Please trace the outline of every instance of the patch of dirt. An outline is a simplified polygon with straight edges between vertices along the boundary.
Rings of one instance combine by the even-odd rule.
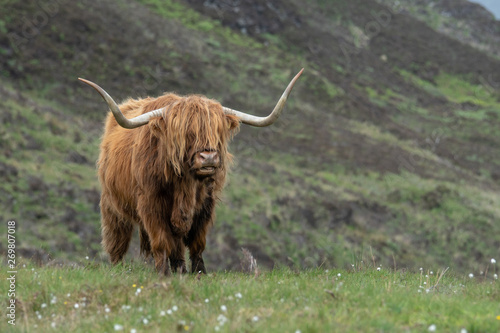
[[[18,173],[18,169],[15,167],[9,164],[0,161],[0,178],[4,181],[11,182],[15,180],[17,180]]]
[[[261,39],[261,34],[275,34],[283,30],[284,26],[291,25],[300,29],[302,24],[301,15],[288,2],[281,0],[210,0],[206,1],[189,0],[187,1],[193,8],[206,15],[218,19],[222,24],[240,32]]]
[[[85,156],[76,151],[72,151],[70,152],[69,152],[65,160],[66,162],[80,164],[91,164],[88,158]]]

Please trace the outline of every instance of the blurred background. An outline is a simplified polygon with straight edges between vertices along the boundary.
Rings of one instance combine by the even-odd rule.
[[[0,41],[0,221],[17,220],[17,254],[44,263],[107,260],[100,247],[99,187],[95,166],[107,107],[97,93],[77,80],[78,76],[97,82],[118,101],[131,97],[157,96],[169,90],[180,94],[199,93],[218,100],[225,106],[260,115],[268,114],[294,74],[305,68],[278,123],[268,128],[242,128],[229,147],[236,158],[205,252],[207,267],[211,269],[240,269],[241,247],[249,249],[261,267],[346,267],[364,260],[377,265],[410,269],[450,267],[458,271],[480,270],[492,259],[500,256],[500,22],[483,5],[463,0],[311,0],[306,2],[297,0],[192,0],[16,1],[1,1]],[[127,258],[139,261],[136,238]],[[483,4],[499,15],[497,2],[484,0]],[[0,241],[0,252],[6,252],[6,242]]]

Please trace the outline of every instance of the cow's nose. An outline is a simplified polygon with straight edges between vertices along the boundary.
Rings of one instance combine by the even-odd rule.
[[[204,151],[199,153],[199,155],[203,164],[218,164],[219,160],[218,153],[214,151]]]

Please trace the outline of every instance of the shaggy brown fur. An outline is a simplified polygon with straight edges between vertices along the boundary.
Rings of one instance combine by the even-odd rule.
[[[172,271],[186,272],[185,247],[189,249],[192,272],[205,271],[202,253],[205,248],[207,231],[213,222],[216,202],[223,187],[228,166],[232,157],[227,150],[228,143],[239,127],[239,119],[231,115],[225,115],[219,102],[195,95],[183,97],[172,94],[166,94],[157,98],[148,98],[139,100],[129,99],[119,107],[128,119],[155,109],[167,107],[162,117],[152,118],[147,125],[134,129],[126,129],[119,126],[111,113],[107,117],[98,164],[99,179],[102,186],[101,206],[103,247],[109,253],[112,264],[121,261],[127,251],[135,224],[139,226],[141,253],[148,257],[153,254],[157,271],[167,275]],[[200,174],[200,152],[218,153],[217,166],[211,175]]]

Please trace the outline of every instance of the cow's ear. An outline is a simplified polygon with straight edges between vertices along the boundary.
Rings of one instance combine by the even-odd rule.
[[[240,123],[240,119],[236,116],[234,115],[226,114],[226,117],[228,125],[229,130],[233,132],[233,131],[237,131],[239,128]]]

